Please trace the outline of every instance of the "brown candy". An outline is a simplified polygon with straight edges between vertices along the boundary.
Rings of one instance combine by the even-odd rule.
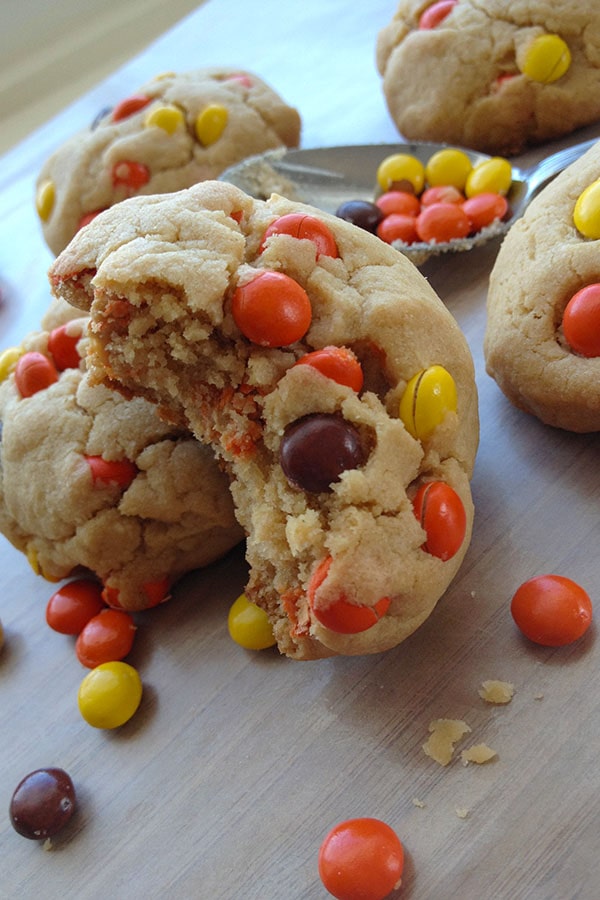
[[[33,771],[23,778],[15,790],[11,800],[9,812],[11,822],[15,830],[21,835],[32,840],[45,839],[54,835],[66,825],[75,810],[75,790],[70,776],[61,768],[48,768]]]
[[[280,463],[284,473],[290,482],[305,491],[318,493],[331,490],[331,484],[339,480],[341,474],[346,470],[356,468],[364,463],[365,457],[359,433],[356,427],[338,415],[333,414],[315,413],[299,419],[288,426],[285,430],[280,449]]]

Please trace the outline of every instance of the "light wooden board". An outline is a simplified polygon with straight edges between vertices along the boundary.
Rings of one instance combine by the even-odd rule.
[[[433,261],[423,270],[464,329],[475,358],[481,405],[481,444],[473,481],[476,521],[472,544],[458,577],[425,625],[400,647],[383,655],[299,663],[279,658],[276,652],[248,653],[230,641],[225,624],[229,605],[243,589],[246,569],[241,551],[183,580],[170,603],[138,617],[139,631],[130,661],[139,668],[145,687],[140,713],[118,732],[95,731],[80,719],[75,698],[85,670],[76,662],[71,640],[47,629],[43,608],[54,587],[33,574],[24,558],[4,541],[0,542],[0,614],[7,636],[0,658],[0,807],[7,810],[13,789],[24,774],[40,766],[61,766],[71,773],[80,799],[77,814],[49,852],[17,835],[0,815],[0,898],[150,898],[176,900],[325,900],[317,872],[317,852],[323,836],[336,821],[359,815],[379,816],[394,827],[405,844],[407,861],[401,897],[413,900],[596,900],[600,894],[600,803],[600,661],[595,627],[576,646],[555,650],[536,647],[521,638],[510,617],[509,601],[518,584],[536,573],[556,572],[573,577],[598,601],[600,517],[600,438],[555,431],[511,407],[484,371],[481,350],[487,280],[498,246],[492,245],[467,256]],[[231,0],[210,0],[182,31],[177,29],[2,160],[0,171],[0,338],[2,347],[18,342],[25,331],[36,326],[48,300],[45,273],[50,257],[41,240],[32,204],[33,182],[41,161],[59,139],[90,119],[105,94],[120,96],[156,69],[193,67],[199,34],[212,33],[207,62],[231,61]],[[310,89],[301,105],[312,145],[396,140],[375,93],[378,80],[371,74],[352,87],[358,118],[332,121],[330,101]],[[284,93],[300,95],[300,64],[290,51],[287,70],[281,69],[281,40],[306,40],[309,27],[299,11],[295,23],[269,3],[272,30],[262,36],[251,12],[238,14],[239,38],[232,41],[241,63],[263,74]],[[440,717],[463,718],[473,730],[458,749],[484,740],[499,753],[496,762],[464,768],[459,758],[444,769],[422,753],[430,720]],[[368,52],[377,29],[391,15],[390,4],[375,2],[360,32],[360,10],[352,13],[354,45],[340,41],[339,64],[327,85],[339,96],[350,60]],[[508,707],[491,707],[477,696],[481,681],[496,678],[514,682],[517,692]],[[341,0],[321,15],[310,53],[323,58]],[[518,162],[529,164],[555,146],[528,155]],[[308,84],[324,75],[309,68]],[[318,3],[308,4],[308,16],[317,14]]]

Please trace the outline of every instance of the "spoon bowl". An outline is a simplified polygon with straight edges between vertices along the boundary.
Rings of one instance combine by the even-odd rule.
[[[223,172],[219,179],[232,183],[257,199],[266,199],[274,192],[334,214],[342,202],[350,200],[373,200],[377,194],[376,171],[382,160],[391,155],[402,153],[414,156],[425,165],[431,156],[448,145],[436,143],[417,142],[392,144],[354,145],[285,151],[277,150],[251,157]],[[509,214],[505,219],[499,220],[472,236],[439,243],[418,242],[409,245],[396,241],[393,245],[419,265],[433,255],[449,252],[467,251],[505,233],[524,212],[529,203],[549,181],[581,156],[597,142],[597,138],[563,149],[547,157],[531,168],[523,169],[512,166],[512,184],[508,194]],[[462,148],[474,166],[491,158],[485,154]]]

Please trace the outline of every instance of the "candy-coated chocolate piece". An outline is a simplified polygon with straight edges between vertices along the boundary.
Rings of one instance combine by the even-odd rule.
[[[338,217],[355,225],[371,233],[375,233],[378,226],[384,215],[383,211],[373,202],[362,200],[349,200],[344,202],[337,208],[336,213]]]
[[[432,205],[434,203],[462,203],[465,199],[464,194],[458,189],[451,185],[437,185],[425,189],[420,197],[420,208]]]
[[[42,768],[34,771],[25,776],[18,785],[11,798],[9,813],[12,826],[21,836],[34,840],[44,840],[57,834],[71,818],[75,810],[76,798],[73,782],[67,772],[60,768]]]
[[[36,210],[40,219],[44,222],[48,221],[52,212],[54,206],[56,195],[55,183],[49,179],[42,182],[38,187],[36,194]]]
[[[419,440],[427,439],[442,422],[447,414],[457,410],[457,396],[456,385],[452,376],[445,368],[439,365],[434,365],[417,373],[408,383],[400,401],[399,410],[400,418],[411,435]]]
[[[316,603],[316,593],[327,577],[332,563],[332,557],[327,557],[319,563],[313,574],[308,585],[307,595],[312,615],[325,627],[339,634],[355,634],[363,632],[374,626],[386,613],[390,604],[390,598],[384,597],[379,600],[372,606],[368,606],[349,602],[343,595],[334,602],[325,607],[319,607]]]
[[[465,186],[465,193],[468,198],[481,193],[498,193],[506,196],[512,184],[512,167],[508,160],[502,157],[493,157],[474,166],[467,178]]]
[[[407,191],[397,190],[387,191],[379,196],[375,201],[375,205],[387,216],[393,214],[411,215],[415,216],[419,214],[421,205],[417,196],[413,193]]]
[[[396,184],[405,180],[411,184],[417,194],[420,194],[423,189],[425,181],[425,167],[419,159],[409,154],[401,153],[390,155],[383,160],[378,167],[376,177],[382,191],[388,191]]]
[[[422,549],[443,561],[451,559],[461,547],[466,533],[466,514],[461,498],[448,484],[440,481],[423,483],[412,501],[415,514],[427,536]]]
[[[63,371],[69,368],[78,368],[80,364],[81,359],[78,352],[77,347],[82,335],[77,332],[73,332],[72,326],[67,323],[53,329],[48,336],[48,349],[58,370]]]
[[[150,103],[152,98],[142,94],[138,95],[133,95],[122,100],[113,108],[111,118],[113,122],[117,122],[126,118],[138,112],[144,108]]]
[[[425,179],[429,186],[433,187],[443,185],[450,185],[463,192],[467,178],[473,167],[471,160],[464,151],[454,148],[445,148],[436,152],[429,158],[425,167]]]
[[[80,219],[77,226],[77,231],[84,227],[96,218],[103,209],[98,209],[85,214]]]
[[[78,704],[80,712],[85,721],[93,727],[103,729],[113,729],[122,726],[135,714],[141,701],[143,689],[139,674],[135,668],[122,661],[112,661],[101,664],[89,672],[82,681],[78,693]]]
[[[571,64],[571,53],[567,44],[558,34],[544,34],[536,37],[527,48],[522,59],[518,63],[521,72],[531,80],[545,84],[554,82],[561,78],[568,70]]]
[[[165,105],[151,109],[145,117],[144,123],[146,127],[159,127],[169,134],[174,134],[177,130],[185,125],[185,118],[182,110],[174,105]]]
[[[592,602],[587,592],[578,584],[569,578],[560,575],[550,574],[536,576],[523,583],[516,591],[511,602],[511,613],[516,624],[524,635],[532,641],[544,646],[556,647],[568,645],[582,637],[591,624],[593,611]]]
[[[300,284],[284,273],[275,271],[263,270],[251,280],[239,286],[234,293],[232,300],[232,314],[238,328],[252,342],[264,347],[283,347],[294,343],[302,338],[310,326],[312,315],[312,310],[308,296]]]
[[[167,601],[170,597],[170,582],[168,578],[162,578],[154,581],[144,582],[141,586],[141,591],[147,599],[144,608],[151,608]],[[119,598],[119,590],[107,582],[102,592],[102,598],[107,605],[114,609],[124,609]]]
[[[52,361],[38,351],[28,351],[20,356],[16,363],[14,371],[15,384],[22,397],[26,398],[32,396],[39,391],[45,389],[58,380],[58,373]]]
[[[136,190],[144,186],[150,180],[150,172],[147,166],[142,163],[132,160],[119,160],[112,166],[112,182],[114,187],[125,187],[134,190]]]
[[[225,78],[225,81],[233,81],[242,85],[247,88],[251,88],[253,85],[253,81],[251,77],[246,73],[235,73],[237,74],[230,75]]]
[[[338,481],[344,471],[357,468],[364,464],[365,456],[360,435],[356,427],[336,414],[314,413],[297,420],[286,427],[281,441],[279,459],[283,471],[290,482],[302,490],[314,493],[331,491],[331,485]]]
[[[358,393],[361,391],[364,379],[362,367],[354,353],[346,347],[328,346],[304,355],[297,361],[296,365],[304,364],[310,365],[335,382],[346,385]]]
[[[435,28],[438,25],[451,13],[453,8],[456,4],[458,0],[437,0],[423,11],[419,19],[418,28],[427,30]]]
[[[503,219],[508,210],[508,203],[506,199],[503,195],[495,193],[482,193],[467,199],[462,205],[463,210],[466,214],[471,224],[471,231],[476,232],[498,220]]]
[[[575,204],[573,215],[574,224],[577,229],[584,237],[596,240],[600,238],[600,179],[590,183],[579,196]]]
[[[197,116],[195,124],[195,132],[198,139],[203,146],[208,146],[216,142],[221,136],[227,124],[228,118],[228,112],[226,108],[218,104],[211,104],[203,109]]]
[[[419,238],[417,230],[417,217],[413,215],[407,214],[391,213],[384,218],[379,224],[377,230],[377,234],[380,239],[390,244],[394,241],[401,241],[407,244],[415,243]]]
[[[317,251],[317,259],[322,255],[335,258],[339,257],[336,241],[331,231],[323,221],[315,217],[300,213],[290,213],[275,220],[269,225],[264,234],[261,246],[263,251],[269,236],[280,234],[286,234],[299,239],[308,239],[314,243]]]
[[[600,357],[600,283],[595,283],[586,286],[571,297],[563,313],[562,325],[565,338],[571,349],[585,357],[590,358]]]
[[[50,598],[46,607],[46,622],[55,631],[62,634],[78,635],[92,618],[100,613],[105,607],[101,594],[102,586],[97,582],[86,579],[75,579],[62,586]]]
[[[245,594],[241,594],[232,605],[228,614],[228,630],[231,637],[235,642],[246,649],[255,650],[267,649],[276,643],[272,627],[266,612],[256,605],[248,600]]]
[[[124,659],[132,649],[136,631],[136,626],[132,616],[125,611],[105,608],[89,620],[84,626],[77,638],[75,649],[78,660],[85,666],[92,669],[103,663]]]
[[[127,488],[136,477],[138,470],[136,464],[127,459],[113,460],[106,460],[100,456],[84,456],[91,473],[94,484],[99,483],[105,485],[115,484],[123,488]]]
[[[339,900],[385,900],[395,889],[400,887],[404,866],[404,848],[398,837],[391,827],[379,819],[364,817],[341,822],[331,829],[321,844],[318,859],[319,875],[328,893]]]
[[[420,241],[441,243],[466,237],[471,229],[470,222],[462,206],[455,203],[438,202],[424,207],[416,220],[416,230]]]
[[[0,382],[5,380],[15,369],[16,364],[18,360],[23,354],[23,349],[19,347],[12,347],[6,349],[0,353]]]

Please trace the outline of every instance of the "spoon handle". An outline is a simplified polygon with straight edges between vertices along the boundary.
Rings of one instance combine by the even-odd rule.
[[[525,172],[528,187],[524,202],[528,203],[539,190],[550,180],[582,156],[588,150],[598,142],[598,137],[590,140],[568,147],[549,156]]]

